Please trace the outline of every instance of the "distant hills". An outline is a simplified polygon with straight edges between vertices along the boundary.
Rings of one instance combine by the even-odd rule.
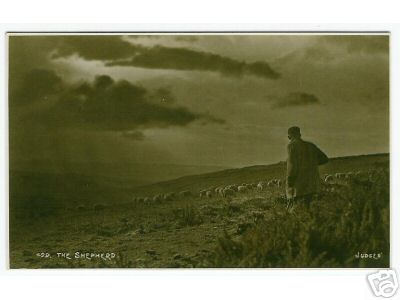
[[[79,178],[85,177],[89,178],[94,177],[102,181],[110,181],[115,182],[119,181],[122,185],[137,186],[168,180],[189,175],[207,173],[222,170],[228,168],[227,166],[201,165],[189,165],[158,163],[156,162],[152,164],[148,163],[100,162],[75,162],[73,163],[69,162],[64,164],[39,161],[35,161],[28,164],[14,163],[10,165],[11,172],[15,172],[37,174],[45,174],[49,175],[53,174],[57,177],[66,175],[71,177],[75,176]]]

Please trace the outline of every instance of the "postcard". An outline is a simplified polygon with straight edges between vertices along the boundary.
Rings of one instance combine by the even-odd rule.
[[[383,33],[120,33],[8,33],[9,178],[9,260],[11,269],[68,268],[388,268],[390,264],[389,75],[389,33]]]

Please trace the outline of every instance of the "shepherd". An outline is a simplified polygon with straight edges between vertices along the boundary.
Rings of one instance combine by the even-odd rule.
[[[287,178],[286,182],[287,208],[288,210],[292,209],[295,202],[305,206],[308,209],[314,197],[320,191],[320,178],[318,169],[319,165],[326,164],[329,160],[326,154],[319,149],[316,145],[301,138],[300,128],[296,126],[288,128],[288,138],[290,141],[287,147],[288,156],[287,161]]]

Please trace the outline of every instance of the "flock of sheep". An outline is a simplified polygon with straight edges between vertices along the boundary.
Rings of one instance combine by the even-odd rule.
[[[255,191],[265,191],[269,189],[278,189],[285,185],[286,180],[274,178],[266,181],[261,181],[257,183],[251,183],[233,184],[225,186],[215,186],[204,189],[198,192],[197,196],[201,198],[211,198],[216,197],[229,198],[235,195]],[[196,197],[196,194],[187,190],[176,193],[172,193],[158,194],[151,197],[134,197],[133,201],[137,203],[158,203],[191,197]],[[341,173],[329,174],[325,174],[321,180],[324,184],[334,184],[341,183],[352,178],[358,177],[369,173],[364,171],[358,171],[354,172]]]
[[[369,174],[370,172],[361,171],[357,171],[355,172],[340,173],[330,174],[325,174],[324,177],[323,181],[328,184],[335,183],[336,183],[339,181],[348,180],[352,178],[359,177],[366,174]]]
[[[269,188],[278,188],[282,186],[284,180],[278,179],[274,179],[267,181],[261,181],[258,183],[251,183],[233,184],[226,186],[215,186],[202,190],[198,192],[197,196],[201,198],[210,198],[217,197],[228,198],[235,195],[237,193],[245,193],[251,191],[263,191]],[[170,201],[175,199],[191,197],[196,197],[196,195],[190,191],[186,190],[176,193],[172,193],[158,194],[151,197],[134,197],[132,201],[139,203],[157,203]]]

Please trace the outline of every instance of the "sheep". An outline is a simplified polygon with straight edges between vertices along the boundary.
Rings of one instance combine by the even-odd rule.
[[[206,190],[209,190],[213,192],[214,191],[216,191],[214,190],[218,187],[217,186],[214,186],[210,187]]]
[[[222,197],[224,196],[223,193],[224,188],[222,187],[220,188],[218,188],[218,190],[217,194]]]
[[[257,189],[261,191],[265,190],[267,188],[268,184],[268,183],[261,181],[257,184]]]
[[[240,186],[238,186],[238,192],[243,193],[247,191],[248,189],[246,186],[242,185]]]
[[[214,189],[214,193],[215,195],[219,195],[220,193],[221,187],[218,187]]]
[[[225,198],[229,196],[233,196],[235,194],[235,190],[234,190],[230,188],[227,188],[223,189],[223,197]]]
[[[245,186],[248,190],[252,190],[253,189],[253,185],[250,183],[246,183]]]
[[[341,173],[339,172],[335,174],[335,176],[337,179],[341,179],[345,177],[345,173]]]
[[[238,185],[234,184],[228,186],[225,188],[228,188],[234,190],[236,193],[238,190]]]
[[[207,192],[207,190],[201,190],[199,193],[200,198],[205,197]]]
[[[162,196],[161,194],[158,194],[154,196],[153,197],[152,199],[154,203],[157,203],[161,201],[163,197]]]
[[[164,201],[172,201],[174,196],[174,194],[172,193],[166,193],[168,194],[164,194],[162,198],[163,198]]]
[[[327,174],[324,179],[324,182],[329,184],[334,182],[334,176],[329,174]]]

